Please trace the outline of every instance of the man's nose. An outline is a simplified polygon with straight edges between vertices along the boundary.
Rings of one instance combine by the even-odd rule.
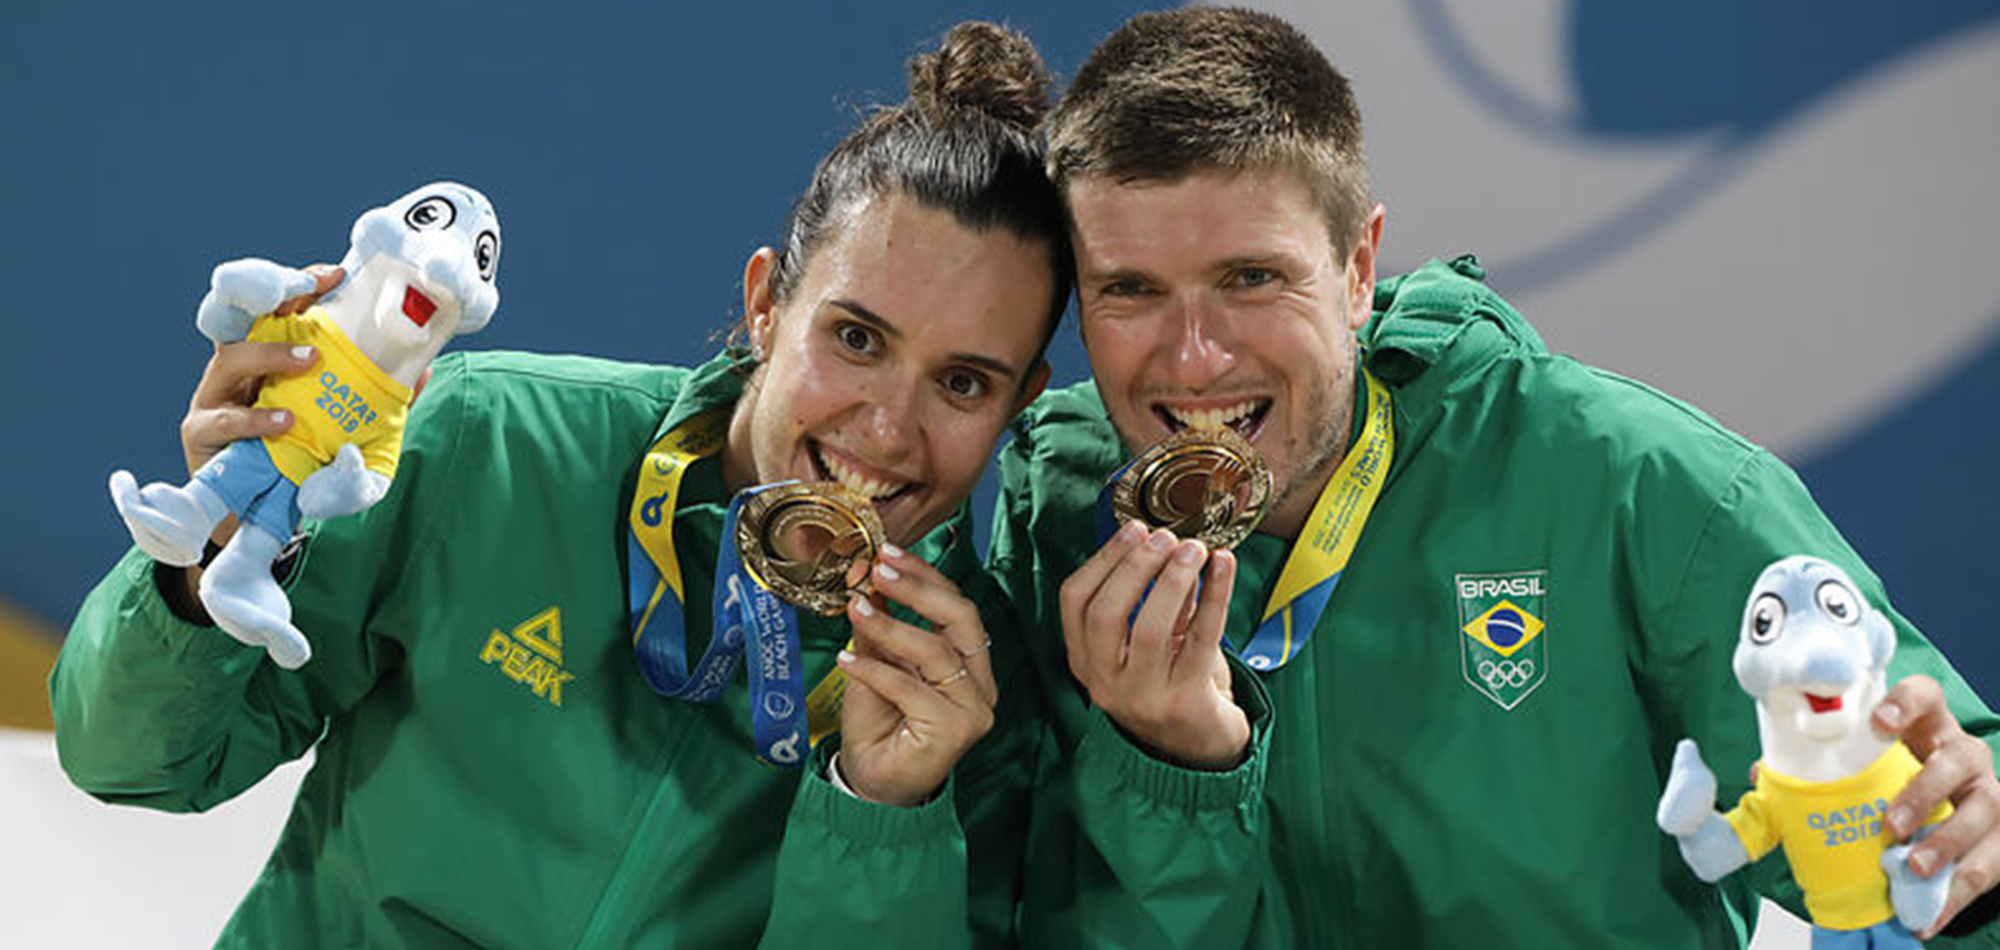
[[[1236,362],[1233,333],[1226,313],[1201,295],[1191,295],[1178,300],[1170,318],[1169,337],[1164,343],[1171,383],[1199,391],[1227,374]]]

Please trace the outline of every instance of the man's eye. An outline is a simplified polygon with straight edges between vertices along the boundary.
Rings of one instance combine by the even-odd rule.
[[[1123,279],[1106,283],[1099,292],[1104,296],[1117,297],[1126,297],[1137,296],[1144,292],[1144,284],[1138,280],[1128,279]]]
[[[1267,268],[1253,267],[1247,267],[1237,270],[1233,276],[1233,281],[1238,287],[1251,288],[1261,287],[1276,282],[1279,276],[1276,271]]]

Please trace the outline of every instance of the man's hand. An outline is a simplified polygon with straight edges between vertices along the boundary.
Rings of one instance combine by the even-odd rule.
[[[975,605],[929,563],[886,545],[873,569],[874,598],[854,597],[846,611],[854,634],[854,651],[842,653],[838,662],[849,678],[841,712],[842,745],[837,762],[843,780],[860,798],[905,807],[922,804],[937,792],[963,754],[992,728],[998,695],[990,660],[991,642]],[[882,608],[885,601],[901,603],[931,623],[930,631],[898,621]]]
[[[1936,922],[1918,937],[1926,939],[1937,934],[1954,916],[2000,880],[2000,780],[1995,777],[1993,752],[1986,744],[1966,733],[1946,706],[1937,681],[1919,674],[1900,681],[1872,714],[1876,729],[1899,737],[1923,763],[1922,769],[1890,804],[1885,826],[1898,839],[1910,837],[1941,802],[1952,801],[1954,813],[1910,849],[1909,867],[1926,878],[1956,861],[1948,899]]]
[[[1251,736],[1247,714],[1233,701],[1229,669],[1221,648],[1236,567],[1234,556],[1226,551],[1210,554],[1200,542],[1177,540],[1170,531],[1151,531],[1136,521],[1128,523],[1064,583],[1061,593],[1061,610],[1071,672],[1087,689],[1092,703],[1105,711],[1127,735],[1157,757],[1192,768],[1224,770],[1241,763]]]

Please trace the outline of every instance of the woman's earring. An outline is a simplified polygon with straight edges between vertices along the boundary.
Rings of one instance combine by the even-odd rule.
[[[767,355],[764,346],[760,343],[752,345],[751,355],[754,362],[761,363],[765,361]]]

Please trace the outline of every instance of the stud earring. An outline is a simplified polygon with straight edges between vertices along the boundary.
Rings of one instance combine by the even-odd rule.
[[[760,342],[752,345],[751,355],[754,362],[761,363],[765,361],[767,354],[765,348]]]

